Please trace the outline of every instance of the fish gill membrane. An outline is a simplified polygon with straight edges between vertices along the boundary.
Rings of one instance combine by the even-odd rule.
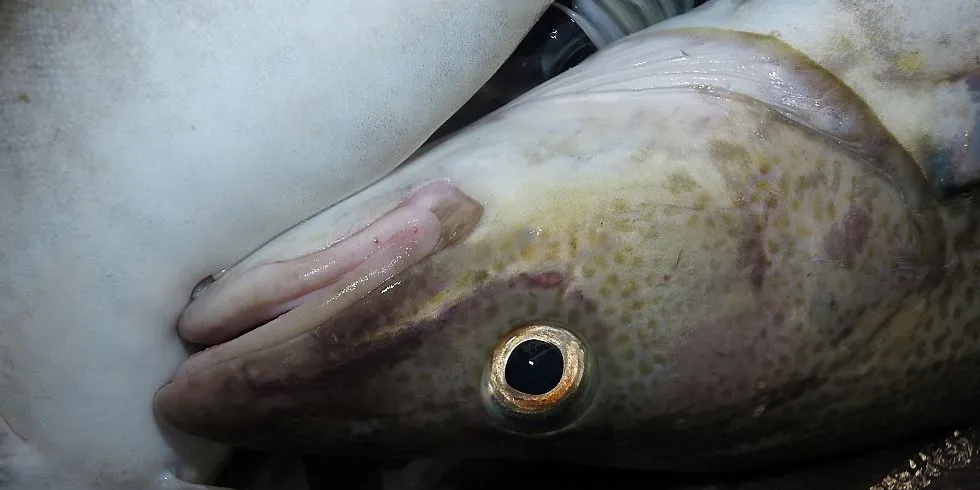
[[[76,2],[0,0],[0,487],[4,490],[138,490],[204,488],[223,465],[230,448],[168,429],[154,420],[152,395],[190,353],[173,329],[195,280],[241,259],[277,234],[388,173],[413,152],[494,73],[551,2],[353,0],[324,2],[203,1],[191,4],[110,0]]]
[[[423,153],[391,175],[296,227],[217,277],[186,309],[178,325],[184,337],[210,347],[192,356],[157,394],[154,407],[161,420],[189,433],[241,447],[318,454],[532,458],[647,469],[698,472],[743,471],[869,448],[934,428],[977,420],[980,394],[980,211],[975,192],[946,197],[929,178],[930,157],[909,134],[957,142],[952,126],[967,135],[976,109],[966,81],[978,69],[980,4],[966,0],[925,7],[910,1],[821,1],[789,7],[774,0],[719,1],[629,36]],[[916,77],[886,71],[888,55],[901,52],[920,53]]]

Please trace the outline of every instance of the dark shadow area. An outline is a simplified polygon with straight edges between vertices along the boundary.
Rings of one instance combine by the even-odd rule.
[[[582,489],[631,490],[980,490],[980,425],[961,431],[948,429],[865,454],[849,455],[805,465],[747,474],[708,475],[678,474],[529,461],[490,460],[448,461],[411,467],[407,461],[343,458],[304,457],[305,476],[311,490],[329,490],[340,488],[355,490],[577,490]],[[219,484],[248,490],[250,472],[269,456],[257,451],[238,451]],[[385,487],[385,479],[390,481],[412,482],[411,487]]]
[[[862,455],[844,457],[805,466],[744,475],[689,475],[564,465],[554,463],[482,460],[457,462],[433,475],[418,479],[425,482],[424,490],[485,490],[505,488],[509,490],[590,489],[625,490],[948,490],[980,490],[980,460],[976,454],[980,439],[980,425],[963,431],[946,430]],[[311,490],[327,490],[349,481],[347,488],[362,490],[383,490],[381,471],[397,469],[402,463],[349,459],[327,459],[308,457],[304,461]]]

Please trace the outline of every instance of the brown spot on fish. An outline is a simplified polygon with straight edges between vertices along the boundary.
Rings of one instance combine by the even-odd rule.
[[[520,274],[515,278],[510,280],[510,288],[534,289],[549,289],[557,287],[564,283],[564,276],[559,272],[553,271],[534,274]]]
[[[870,213],[862,207],[852,205],[841,221],[835,223],[824,238],[825,249],[830,259],[841,264],[848,269],[853,268],[858,255],[864,253],[870,230],[873,224],[873,219]]]
[[[761,289],[765,282],[766,272],[771,265],[771,261],[767,255],[761,240],[759,237],[750,237],[743,241],[743,254],[740,258],[741,262],[749,267],[750,271],[750,282],[755,289]]]
[[[896,70],[900,73],[910,76],[918,74],[921,71],[923,63],[923,58],[921,54],[914,52],[904,52],[897,55],[894,59],[894,65]]]
[[[668,190],[672,193],[677,194],[684,192],[689,192],[697,188],[697,182],[687,174],[679,173],[671,173],[668,177],[665,187]]]
[[[713,139],[708,142],[708,147],[713,159],[719,162],[730,165],[735,165],[743,169],[748,169],[750,166],[751,158],[748,151],[745,146],[718,139]]]

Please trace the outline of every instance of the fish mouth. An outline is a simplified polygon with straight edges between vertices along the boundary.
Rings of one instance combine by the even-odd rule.
[[[483,207],[447,181],[425,184],[388,212],[359,231],[318,251],[295,258],[258,264],[243,270],[230,269],[211,281],[205,280],[196,287],[191,302],[178,320],[178,331],[185,340],[207,347],[188,358],[176,371],[171,381],[158,395],[158,400],[169,400],[174,383],[194,374],[284,343],[315,331],[365,299],[368,294],[417,264],[468,236],[483,216]]]

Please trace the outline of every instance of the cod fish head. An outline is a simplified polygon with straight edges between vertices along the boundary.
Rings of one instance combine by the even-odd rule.
[[[962,282],[950,282],[945,222],[914,162],[848,89],[790,48],[752,35],[699,31],[658,34],[636,42],[646,59],[670,61],[659,51],[718,59],[755,51],[760,87],[772,71],[786,82],[764,94],[746,86],[741,95],[684,87],[654,90],[666,69],[646,65],[644,90],[619,89],[608,78],[616,66],[641,67],[629,60],[630,44],[592,59],[443,143],[363,192],[302,224],[200,289],[181,319],[180,329],[187,340],[213,346],[189,359],[155,398],[159,417],[184,431],[238,446],[324,454],[421,455],[540,458],[642,468],[701,471],[754,467],[807,458],[892,439],[928,426],[962,420],[977,395],[947,382],[963,372],[977,374],[977,313]],[[823,114],[777,110],[775,89],[797,90],[801,97],[821,97]]]

